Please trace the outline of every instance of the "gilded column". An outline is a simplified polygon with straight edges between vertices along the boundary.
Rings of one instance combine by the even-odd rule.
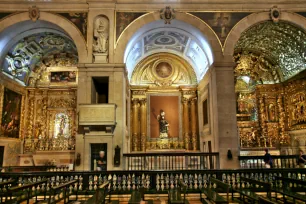
[[[197,98],[195,97],[196,98],[192,98],[190,102],[191,104],[191,138],[192,146],[193,150],[197,150],[197,145],[198,147],[197,140]]]
[[[132,109],[133,113],[132,122],[132,150],[134,151],[138,151],[139,136],[138,132],[139,128],[138,126],[139,122],[138,118],[139,112],[139,100],[137,99],[132,99]]]
[[[146,136],[147,129],[146,114],[146,99],[142,99],[140,102],[140,123],[141,125],[140,130],[141,146],[141,150],[144,151],[145,151],[146,145],[146,138],[147,134]]]
[[[21,107],[20,122],[19,135],[20,139],[24,138],[25,134],[24,136],[25,133],[24,128],[24,120],[25,114],[24,116],[25,110],[25,97],[24,95],[22,96]]]
[[[3,105],[4,95],[4,86],[0,84],[0,116],[2,116]],[[0,127],[1,125],[2,119],[1,121],[0,119]]]
[[[265,125],[266,119],[266,114],[264,101],[264,97],[263,96],[259,98],[259,105],[260,121],[260,125],[262,133],[261,136],[262,134],[261,138],[262,137],[264,141],[264,147],[268,146],[267,145],[267,143],[266,139],[267,141],[266,135],[267,137],[266,130],[266,123]]]
[[[189,118],[189,100],[187,98],[183,98],[183,102],[182,100],[183,106],[183,115],[184,127],[184,131],[183,136],[185,149],[189,150],[189,121],[190,123]]]
[[[281,94],[279,94],[277,100],[278,109],[279,115],[279,119],[280,135],[280,142],[281,144],[285,144],[288,143],[288,138],[286,138],[285,131],[285,113],[283,107],[283,102],[282,98],[283,98]]]

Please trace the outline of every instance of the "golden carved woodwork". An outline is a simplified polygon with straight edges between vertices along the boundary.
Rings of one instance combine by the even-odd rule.
[[[138,151],[139,149],[139,125],[138,127],[139,121],[139,100],[137,99],[133,99],[132,102],[132,151]]]
[[[165,53],[157,53],[159,54],[154,54],[147,57],[137,64],[132,74],[131,83],[133,85],[146,85],[152,87],[165,87],[187,85],[193,85],[197,84],[197,79],[192,67],[183,59],[173,54]]]
[[[287,131],[306,129],[306,114],[304,110],[305,106],[306,88],[306,80],[294,80],[289,82],[285,82],[280,84],[262,85],[257,85],[256,90],[254,95],[257,100],[258,114],[258,120],[252,120],[239,112],[239,105],[241,100],[245,102],[245,98],[237,99],[238,109],[237,116],[239,133],[242,147],[275,147],[279,144],[290,144],[290,138]],[[258,134],[260,138],[260,143],[250,142],[250,131],[250,127],[258,127]],[[248,129],[241,126],[242,122],[245,124],[249,123]],[[238,92],[238,93],[245,97],[245,92]],[[247,141],[249,142],[242,142]]]
[[[24,153],[35,152],[33,151],[60,150],[70,150],[74,148],[76,129],[76,108],[75,104],[76,96],[76,91],[71,89],[63,90],[41,89],[27,89],[27,102],[22,118],[27,118],[24,122],[25,126],[21,126],[21,131],[25,131]],[[68,116],[65,122],[68,131],[64,135],[62,134],[55,135],[55,120],[57,115],[62,114]]]
[[[2,118],[2,112],[3,108],[2,105],[3,107],[4,93],[4,86],[0,84],[0,114]],[[1,128],[2,119],[0,121],[0,126]]]
[[[272,83],[270,82],[276,83],[280,82],[280,76],[277,71],[277,70],[273,64],[272,64],[262,56],[254,54],[255,53],[239,53],[234,56],[234,60],[238,63],[234,70],[235,74],[235,76],[249,76],[255,81],[267,82]]]
[[[147,112],[146,99],[142,99],[140,102],[140,125],[141,123],[140,131],[141,146],[141,150],[144,151],[146,150],[146,146],[147,130]]]

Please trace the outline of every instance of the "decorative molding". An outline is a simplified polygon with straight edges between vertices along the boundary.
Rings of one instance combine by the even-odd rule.
[[[29,17],[33,22],[34,20],[34,22],[38,20],[40,16],[40,11],[38,7],[34,6],[33,6],[29,8]]]
[[[171,20],[175,19],[175,11],[173,8],[172,10],[170,6],[166,6],[165,8],[160,10],[160,17],[163,21],[164,19],[165,24],[171,24]]]

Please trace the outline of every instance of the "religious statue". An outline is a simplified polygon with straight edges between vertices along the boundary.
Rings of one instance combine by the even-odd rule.
[[[94,52],[101,53],[107,53],[108,49],[108,45],[109,29],[109,22],[107,18],[105,17],[98,17],[95,22],[94,29],[94,41],[93,48]]]
[[[66,125],[66,120],[64,115],[62,115],[60,121],[59,130],[59,134],[62,135],[64,134],[64,130]]]
[[[165,113],[162,109],[160,112],[160,115],[157,116],[157,119],[159,123],[160,138],[168,138],[169,123],[165,120]]]

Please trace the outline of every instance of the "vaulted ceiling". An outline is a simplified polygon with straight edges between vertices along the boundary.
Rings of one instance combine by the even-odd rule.
[[[77,50],[73,42],[67,37],[63,35],[52,33],[43,32],[30,35],[23,38],[11,47],[5,57],[2,68],[2,73],[14,79],[23,85],[28,85],[31,83],[30,79],[39,79],[41,72],[46,70],[45,69],[50,66],[67,66],[76,65],[78,60],[77,54]]]
[[[236,75],[246,75],[250,76],[255,80],[264,83],[276,83],[288,80],[302,71],[306,69],[306,35],[305,31],[295,25],[282,21],[275,23],[271,21],[267,21],[256,25],[244,32],[237,43],[235,49],[234,58],[238,64],[235,70]]]
[[[183,58],[192,66],[196,75],[198,81],[200,81],[210,66],[213,62],[213,58],[212,51],[207,41],[200,31],[190,25],[174,19],[169,26],[165,27],[164,22],[160,20],[146,25],[134,34],[126,49],[125,58],[129,78],[131,78],[135,66],[143,59],[155,53],[171,53]]]

